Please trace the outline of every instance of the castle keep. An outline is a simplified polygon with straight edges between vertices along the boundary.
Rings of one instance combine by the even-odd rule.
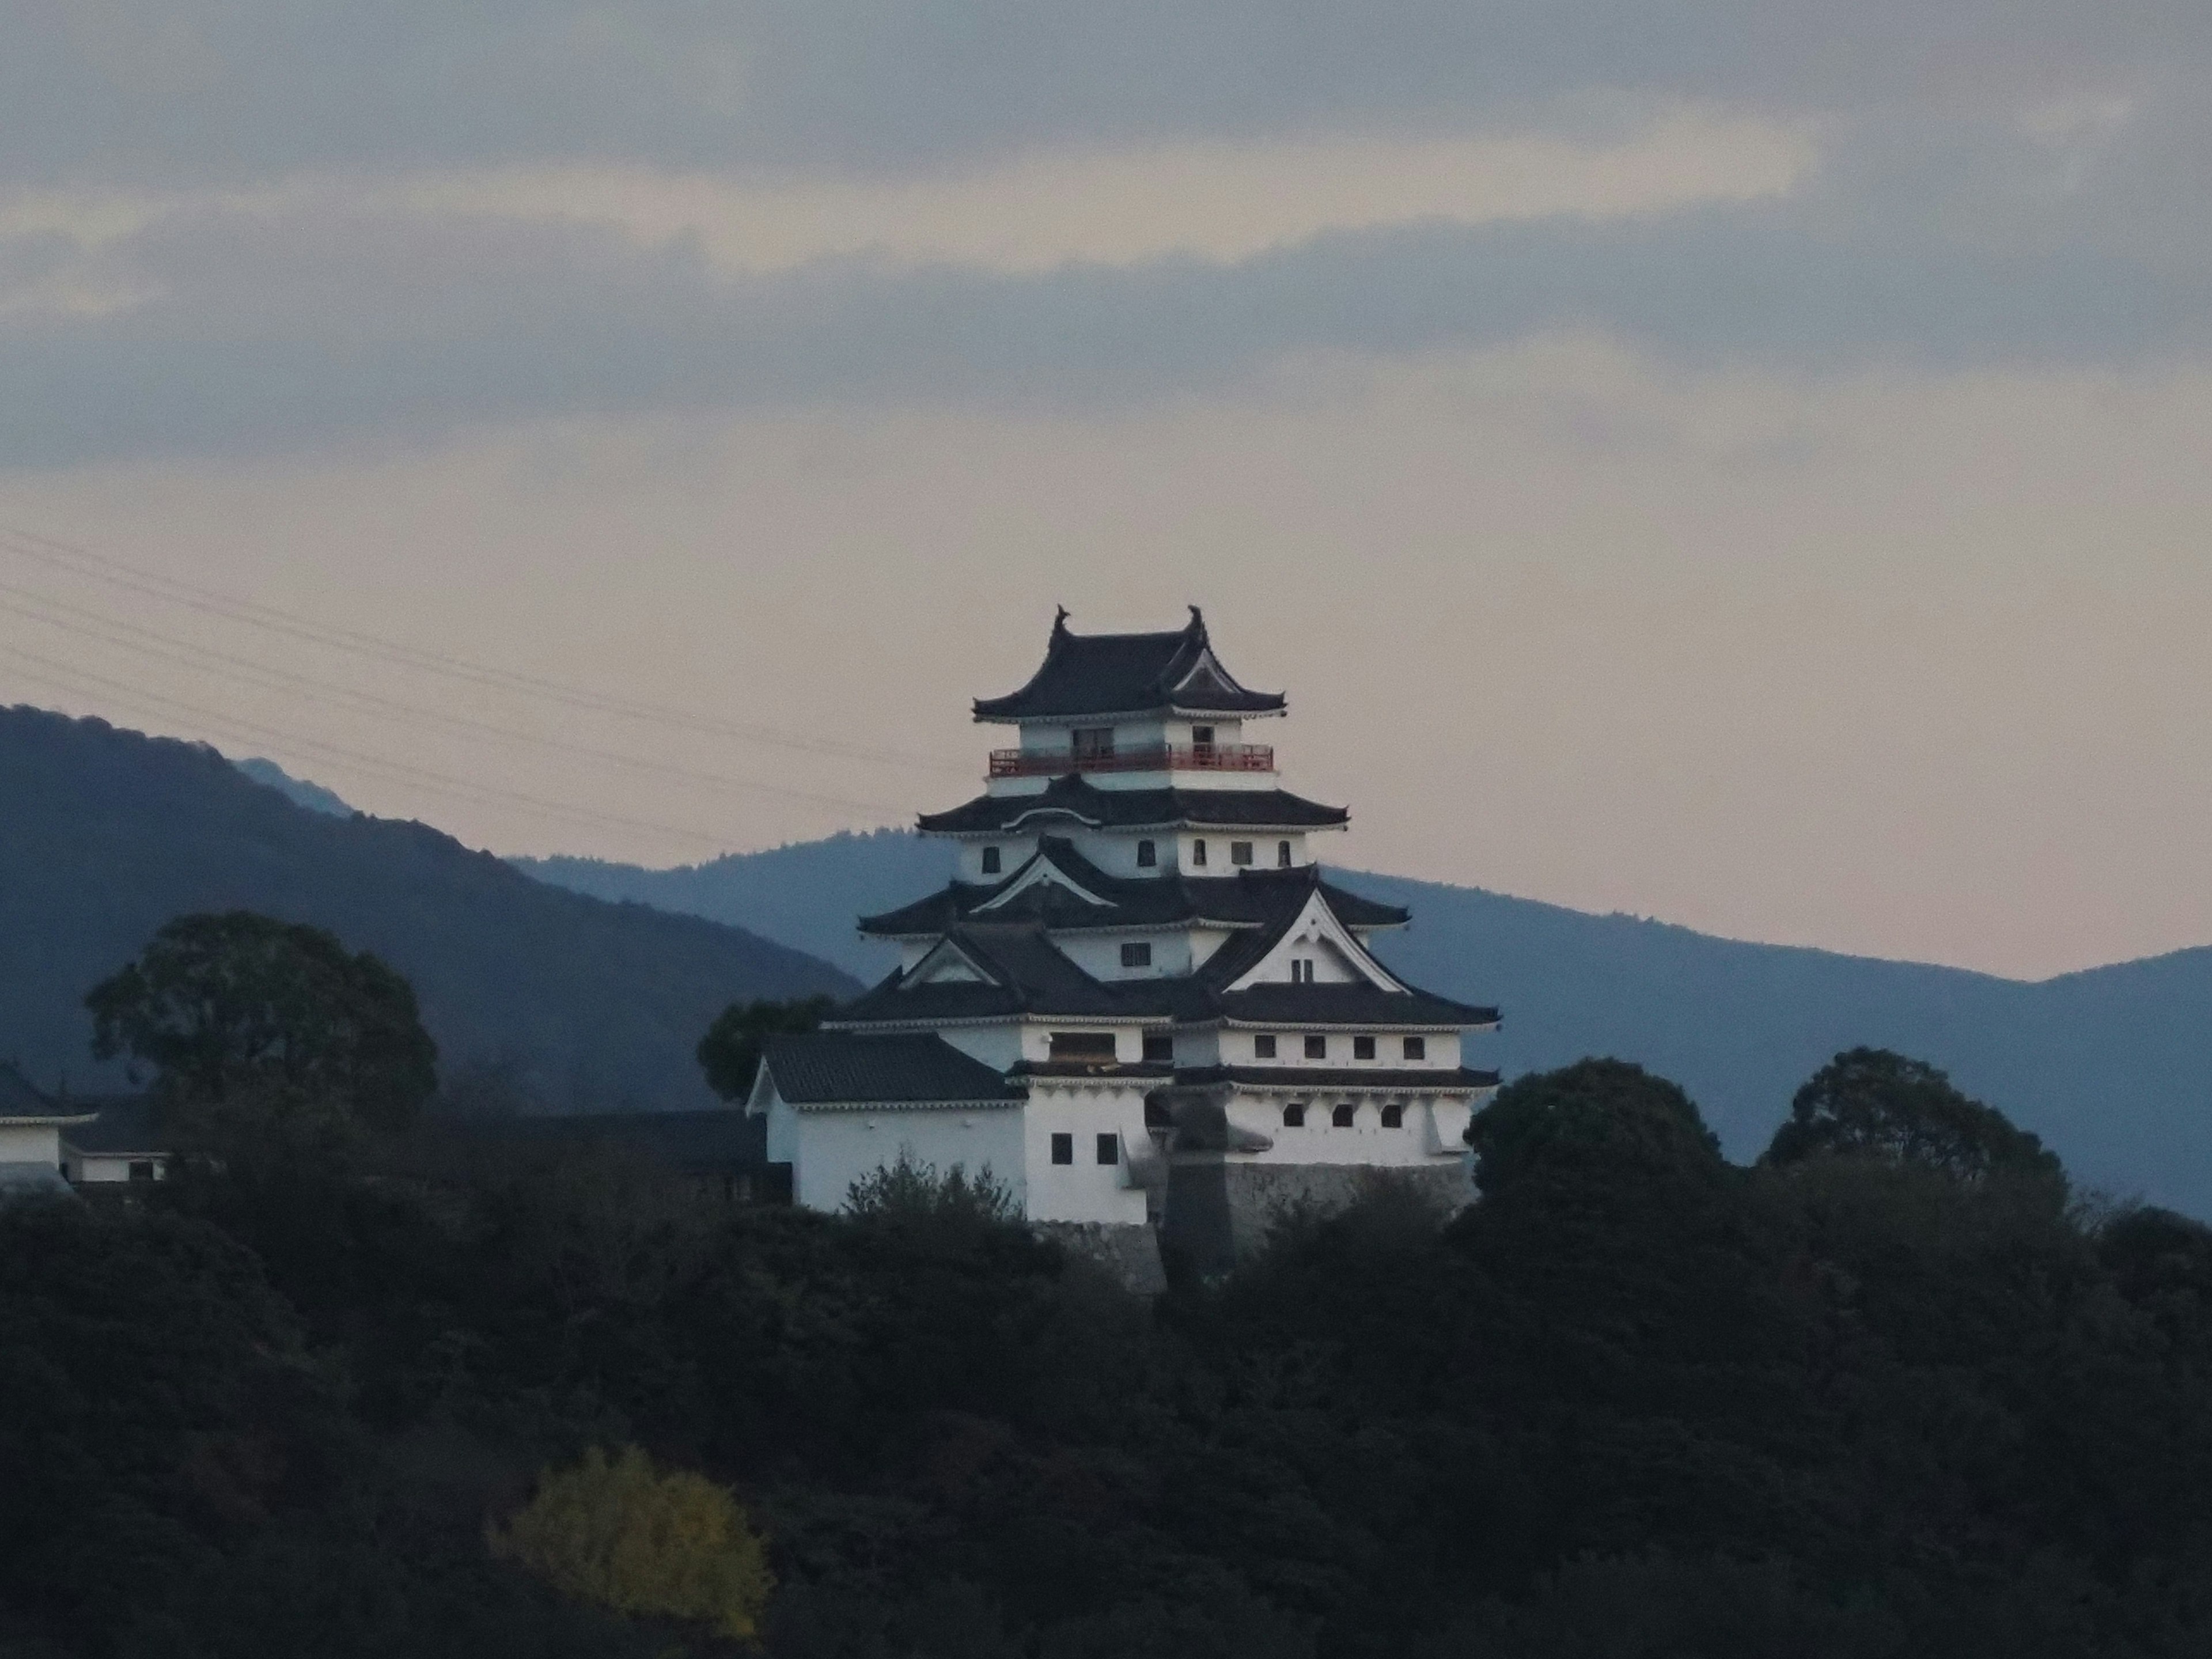
[[[770,1039],[747,1109],[766,1115],[769,1159],[790,1165],[795,1201],[834,1211],[856,1179],[898,1158],[990,1171],[1011,1185],[1029,1219],[1127,1245],[1155,1229],[1201,1267],[1224,1265],[1283,1201],[1347,1196],[1364,1170],[1394,1170],[1456,1201],[1467,1188],[1465,1124],[1498,1079],[1462,1062],[1462,1034],[1495,1026],[1498,1012],[1420,991],[1381,964],[1368,941],[1410,918],[1325,879],[1316,838],[1346,828],[1349,813],[1284,791],[1271,746],[1250,739],[1287,710],[1282,695],[1246,690],[1220,663],[1196,607],[1177,632],[1083,635],[1056,619],[1042,665],[1018,691],[975,702],[976,720],[1011,727],[1015,742],[992,752],[983,794],[919,820],[921,831],[957,844],[957,870],[947,887],[860,925],[900,950],[898,967],[813,1035]]]

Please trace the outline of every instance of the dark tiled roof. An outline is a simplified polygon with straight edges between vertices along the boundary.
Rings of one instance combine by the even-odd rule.
[[[918,823],[922,831],[950,834],[1001,832],[1027,823],[1048,830],[1054,818],[1070,818],[1088,827],[1250,830],[1334,828],[1348,823],[1348,810],[1316,803],[1282,790],[1100,789],[1079,774],[1055,778],[1041,793],[1015,795],[983,795],[945,812],[920,814]]]
[[[1250,692],[1235,683],[1211,656],[1206,631],[1197,607],[1192,606],[1190,622],[1181,630],[1162,633],[1078,635],[1068,630],[1064,610],[1055,620],[1044,661],[1024,688],[1006,696],[975,700],[973,712],[979,721],[1143,713],[1173,708],[1194,713],[1264,714],[1281,711],[1286,704],[1282,695]]]
[[[989,977],[983,981],[951,981],[906,985],[904,973],[896,971],[836,1014],[836,1021],[860,1024],[898,1021],[983,1018],[1024,1014],[1045,1014],[1082,1018],[1122,1019],[1149,1018],[1131,993],[1139,982],[1103,982],[1088,975],[1053,945],[1040,927],[1033,922],[1015,924],[969,923],[950,928],[945,938]]]
[[[732,1107],[693,1111],[641,1111],[580,1115],[554,1115],[472,1120],[466,1126],[471,1132],[542,1145],[613,1146],[637,1152],[684,1174],[724,1174],[763,1169],[766,1165],[765,1121]]]
[[[0,1121],[52,1121],[87,1115],[94,1109],[90,1105],[71,1100],[52,1098],[32,1085],[13,1064],[0,1063]]]
[[[86,1110],[96,1110],[98,1116],[91,1122],[65,1128],[62,1138],[76,1152],[112,1156],[135,1153],[163,1153],[168,1150],[168,1140],[157,1126],[155,1102],[148,1095],[122,1095],[84,1098],[66,1103]]]
[[[1465,1068],[1353,1068],[1224,1066],[1182,1069],[1176,1077],[1179,1085],[1199,1085],[1224,1082],[1319,1091],[1330,1089],[1379,1087],[1404,1090],[1484,1088],[1495,1086],[1500,1079],[1498,1072]]]
[[[1375,1026],[1419,1024],[1462,1027],[1493,1024],[1498,1018],[1498,1009],[1462,1004],[1419,989],[1394,993],[1365,982],[1296,984],[1270,983],[1218,994],[1216,1003],[1223,1017],[1235,1021],[1275,1025],[1311,1024]]]
[[[1013,1103],[1025,1098],[1025,1092],[992,1067],[960,1052],[933,1034],[873,1034],[838,1030],[768,1038],[763,1060],[781,1098],[793,1105],[878,1102],[889,1104],[944,1102]]]
[[[1324,882],[1316,866],[1285,871],[1249,870],[1222,877],[1193,877],[1175,871],[1155,878],[1116,878],[1100,870],[1061,838],[1046,837],[1030,860],[996,884],[952,883],[942,890],[896,910],[860,919],[862,933],[889,937],[941,933],[964,918],[1040,922],[1051,930],[1159,925],[1200,920],[1261,927],[1290,918],[1318,885],[1340,919],[1354,928],[1399,926],[1409,919],[1407,910],[1365,898]],[[1048,860],[1086,891],[1109,902],[1098,906],[1048,880],[1036,882],[987,911],[981,908],[1021,883],[1039,860]]]

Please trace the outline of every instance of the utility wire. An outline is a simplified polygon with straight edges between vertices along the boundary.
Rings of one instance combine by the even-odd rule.
[[[641,830],[680,838],[720,849],[727,848],[727,838],[691,829],[556,802],[470,781],[289,732],[192,704],[11,647],[8,655],[34,665],[28,671],[18,670],[21,678],[81,696],[88,684],[101,692],[118,693],[134,702],[178,712],[246,735],[249,741],[276,745],[281,750],[316,753],[406,781],[465,797],[521,806],[539,813],[596,825]]]
[[[865,801],[750,779],[738,779],[494,724],[469,716],[419,708],[359,689],[332,685],[294,672],[224,653],[0,580],[0,592],[27,604],[0,599],[0,610],[79,637],[93,639],[186,667],[304,694],[325,703],[368,708],[386,715],[555,750],[636,770],[659,774],[740,793],[766,792],[798,799],[873,813],[899,813],[900,808],[878,801]]]
[[[590,690],[519,672],[475,663],[355,629],[316,623],[295,614],[144,569],[35,532],[0,525],[0,549],[80,576],[88,576],[145,596],[318,645],[431,672],[478,685],[538,696],[572,708],[651,724],[668,725],[801,751],[883,763],[906,765],[967,775],[967,769],[944,759],[904,751],[796,736],[763,726],[722,720],[678,709]]]

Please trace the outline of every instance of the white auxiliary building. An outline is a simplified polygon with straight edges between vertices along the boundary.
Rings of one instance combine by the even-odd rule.
[[[992,752],[984,794],[920,820],[921,832],[957,843],[958,867],[950,885],[898,910],[861,920],[862,933],[900,946],[899,967],[811,1036],[770,1039],[748,1107],[766,1118],[768,1159],[789,1166],[797,1203],[835,1210],[855,1179],[897,1158],[991,1171],[1011,1186],[1031,1221],[1132,1229],[1152,1225],[1203,1266],[1220,1264],[1279,1202],[1348,1193],[1358,1171],[1391,1170],[1463,1197],[1468,1118],[1498,1079],[1462,1063],[1462,1033],[1495,1026],[1498,1013],[1422,992],[1383,966],[1367,946],[1373,933],[1407,925],[1408,913],[1350,893],[1323,878],[1312,838],[1345,827],[1349,813],[1283,791],[1271,747],[1247,741],[1247,724],[1284,715],[1284,696],[1245,690],[1222,667],[1195,606],[1187,628],[1160,634],[1078,635],[1056,619],[1042,665],[1019,691],[975,703],[975,720],[1017,727],[1018,744]]]

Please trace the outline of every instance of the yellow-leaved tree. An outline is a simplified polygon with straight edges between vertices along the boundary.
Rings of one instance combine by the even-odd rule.
[[[693,1472],[659,1469],[644,1451],[632,1445],[611,1458],[595,1447],[575,1466],[544,1474],[532,1499],[488,1537],[494,1553],[522,1564],[565,1595],[627,1613],[700,1620],[734,1640],[750,1640],[773,1583],[761,1540],[731,1492]]]

